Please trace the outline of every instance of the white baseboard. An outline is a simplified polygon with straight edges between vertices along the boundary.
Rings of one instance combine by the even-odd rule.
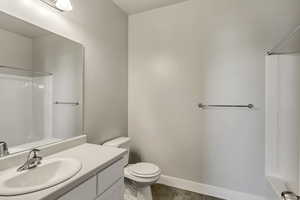
[[[163,174],[158,182],[158,183],[169,186],[189,191],[202,194],[219,198],[229,200],[266,200],[266,198],[259,196],[254,195],[235,191],[219,187],[209,185],[195,182],[188,180],[178,178],[164,175]]]

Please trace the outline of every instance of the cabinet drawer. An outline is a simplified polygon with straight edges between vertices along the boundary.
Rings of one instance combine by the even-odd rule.
[[[96,181],[97,181],[96,177],[93,177],[77,187],[72,190],[63,196],[58,199],[59,200],[94,200],[97,195],[96,194]]]
[[[124,165],[122,160],[120,160],[118,161],[102,171],[97,175],[98,182],[97,195],[100,195],[115,183],[122,177],[123,177],[123,167]]]
[[[120,178],[119,181],[114,184],[108,189],[100,196],[95,200],[123,200],[124,198],[124,178]]]

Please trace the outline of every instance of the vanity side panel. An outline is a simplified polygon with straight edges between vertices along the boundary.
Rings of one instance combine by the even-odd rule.
[[[124,176],[123,173],[124,162],[123,159],[122,159],[100,172],[97,176],[98,182],[97,195],[100,195],[110,187],[118,181],[118,179],[122,178]]]

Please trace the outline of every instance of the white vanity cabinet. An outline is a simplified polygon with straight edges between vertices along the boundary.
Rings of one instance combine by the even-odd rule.
[[[72,190],[63,196],[57,200],[123,200],[124,189],[124,185],[123,168],[122,160],[120,160],[101,171],[96,175]]]

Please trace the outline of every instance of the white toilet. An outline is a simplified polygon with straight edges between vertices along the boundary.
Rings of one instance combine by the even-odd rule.
[[[128,152],[124,159],[124,174],[125,178],[134,184],[136,188],[137,198],[139,200],[152,200],[151,185],[155,183],[159,180],[161,173],[161,171],[159,167],[151,163],[144,163],[144,162],[133,164],[128,165],[129,158],[130,142],[130,138],[126,137],[120,137],[113,140],[107,142],[102,145],[105,146],[109,146],[127,149],[129,151]]]

